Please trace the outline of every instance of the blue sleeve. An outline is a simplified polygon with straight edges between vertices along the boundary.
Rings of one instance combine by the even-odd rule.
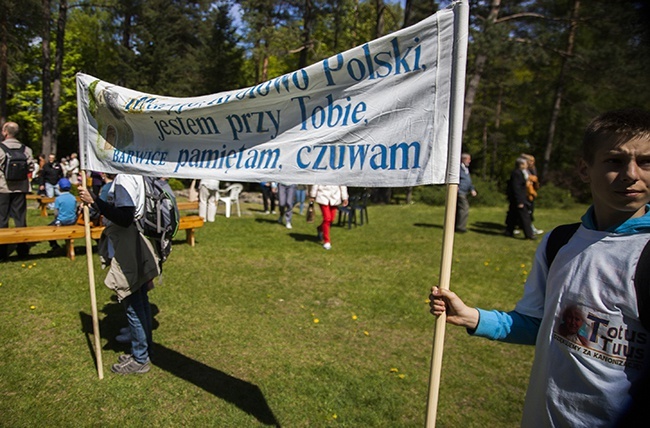
[[[537,334],[541,323],[541,319],[524,315],[515,311],[507,312],[495,311],[497,310],[488,311],[477,308],[480,318],[476,329],[472,331],[468,330],[470,334],[477,336],[509,343],[535,345]]]

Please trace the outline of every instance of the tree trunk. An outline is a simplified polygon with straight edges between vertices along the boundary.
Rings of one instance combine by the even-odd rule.
[[[463,124],[463,133],[467,130],[470,119],[473,106],[487,58],[486,54],[479,51],[475,57],[474,72],[470,79],[467,87],[464,105]],[[496,22],[500,9],[501,0],[492,0],[490,11],[486,20],[484,30]]]
[[[377,16],[376,19],[375,33],[375,37],[378,38],[384,35],[385,21],[384,22],[385,5],[383,0],[375,0]]]
[[[311,43],[312,29],[313,23],[313,5],[312,0],[305,0],[305,7],[303,15],[303,32],[302,36],[303,40],[302,49],[300,53],[298,68],[305,68],[308,64],[308,56],[309,50]]]
[[[488,122],[486,121],[483,126],[482,143],[483,166],[482,169],[482,179],[485,180],[487,179],[488,154]]]
[[[6,102],[8,93],[7,89],[8,81],[8,61],[7,57],[8,51],[8,26],[6,13],[1,13],[0,16],[0,128],[8,119],[7,102]]]
[[[500,85],[495,115],[495,135],[500,135],[498,134],[500,127],[500,121],[502,109],[503,89]],[[491,178],[496,177],[496,170],[498,147],[498,138],[494,136],[493,141],[493,147],[491,172],[490,174]]]
[[[557,121],[559,117],[564,92],[564,88],[569,59],[573,56],[575,41],[575,37],[578,25],[578,17],[580,4],[580,0],[575,0],[573,6],[570,19],[570,25],[566,52],[561,61],[561,66],[556,89],[553,107],[549,124],[547,140],[544,155],[542,172],[540,180],[544,180],[548,175],[553,146],[553,142],[556,129]]]
[[[53,77],[51,121],[52,125],[51,140],[51,151],[56,153],[58,144],[57,140],[58,132],[58,119],[61,96],[62,80],[62,74],[65,40],[65,31],[67,19],[67,0],[60,0],[59,7],[59,15],[57,20],[56,41],[55,63]]]
[[[51,153],[56,154],[52,145],[52,106],[51,79],[50,30],[51,6],[50,0],[42,0],[43,12],[42,47],[42,150],[47,156]]]
[[[343,7],[343,0],[337,0],[335,5],[334,28],[334,33],[333,48],[334,52],[339,52],[338,48],[340,35],[341,31],[341,19]]]

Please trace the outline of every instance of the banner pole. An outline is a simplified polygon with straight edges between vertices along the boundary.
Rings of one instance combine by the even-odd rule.
[[[435,427],[439,394],[446,321],[446,315],[443,314],[436,320],[434,333],[431,364],[431,368],[429,380],[429,392],[427,404],[426,428],[431,428]],[[458,184],[447,184],[446,197],[445,217],[443,229],[443,245],[441,261],[440,278],[438,286],[443,289],[449,289],[453,255],[454,233]]]
[[[461,154],[462,148],[462,132],[467,52],[469,29],[469,6],[466,0],[459,0],[454,5],[454,47],[452,67],[452,88],[450,104],[450,121],[448,161],[447,166],[445,218],[443,232],[443,244],[439,282],[438,287],[449,290],[453,252],[455,220]],[[446,316],[442,315],[436,320],[434,333],[429,384],[429,392],[427,404],[426,428],[435,428],[436,422],[445,334]]]
[[[90,228],[90,218],[88,206],[84,204],[83,209],[87,263],[91,304],[92,318],[94,338],[94,346],[97,366],[98,376],[100,380],[104,378],[103,371],[103,363],[101,349],[99,324],[97,306],[94,273],[94,268],[92,254],[92,240]],[[90,176],[85,169],[82,173],[82,186],[85,190],[87,187],[86,182]]]

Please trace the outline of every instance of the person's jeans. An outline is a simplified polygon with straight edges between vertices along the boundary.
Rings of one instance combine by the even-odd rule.
[[[280,216],[279,221],[282,221],[282,217],[284,216],[285,221],[287,224],[291,223],[293,211],[295,191],[296,185],[288,185],[278,184],[278,195],[280,212]]]
[[[267,186],[262,186],[262,193],[264,210],[265,212],[269,212],[269,206],[270,204],[270,209],[271,211],[275,211],[275,196],[273,192],[272,191],[271,187]]]
[[[150,282],[146,282],[137,291],[122,300],[126,313],[131,335],[132,356],[139,363],[144,364],[149,359],[152,342],[152,324],[151,309],[148,297],[148,290]]]
[[[53,184],[46,182],[45,181],[45,186],[46,196],[49,197],[55,197],[60,195],[60,191],[58,187],[58,184]],[[54,203],[50,203],[49,205],[48,203],[48,209],[53,209],[54,207]]]
[[[302,215],[303,213],[304,204],[306,197],[306,190],[304,189],[297,189],[295,193],[296,203],[300,204],[299,205],[299,214]]]

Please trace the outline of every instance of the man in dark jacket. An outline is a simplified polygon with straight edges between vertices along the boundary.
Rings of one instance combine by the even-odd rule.
[[[64,177],[63,170],[60,164],[56,161],[56,157],[54,154],[50,154],[48,163],[45,164],[39,175],[40,181],[40,190],[45,192],[48,197],[54,197],[59,195],[58,183],[60,179]],[[48,208],[53,209],[53,203],[48,205]]]
[[[15,227],[26,227],[26,194],[30,192],[29,178],[26,175],[24,179],[16,180],[7,180],[4,173],[7,157],[7,155],[4,149],[0,151],[0,228],[7,228],[9,223],[9,217],[13,218]],[[31,149],[16,139],[19,129],[18,123],[12,122],[6,122],[2,128],[2,143],[6,149],[13,150],[22,148],[26,158],[28,167],[31,172],[34,161]],[[28,255],[29,249],[28,244],[18,244],[17,249],[18,255],[21,257]],[[6,259],[8,255],[7,245],[0,245],[0,260]]]
[[[528,203],[526,185],[526,176],[527,160],[521,157],[516,160],[514,169],[508,182],[507,189],[507,194],[509,202],[509,208],[506,220],[506,230],[503,235],[513,237],[515,226],[520,226],[524,233],[526,239],[535,239],[535,235],[532,229],[532,224],[528,207]]]

